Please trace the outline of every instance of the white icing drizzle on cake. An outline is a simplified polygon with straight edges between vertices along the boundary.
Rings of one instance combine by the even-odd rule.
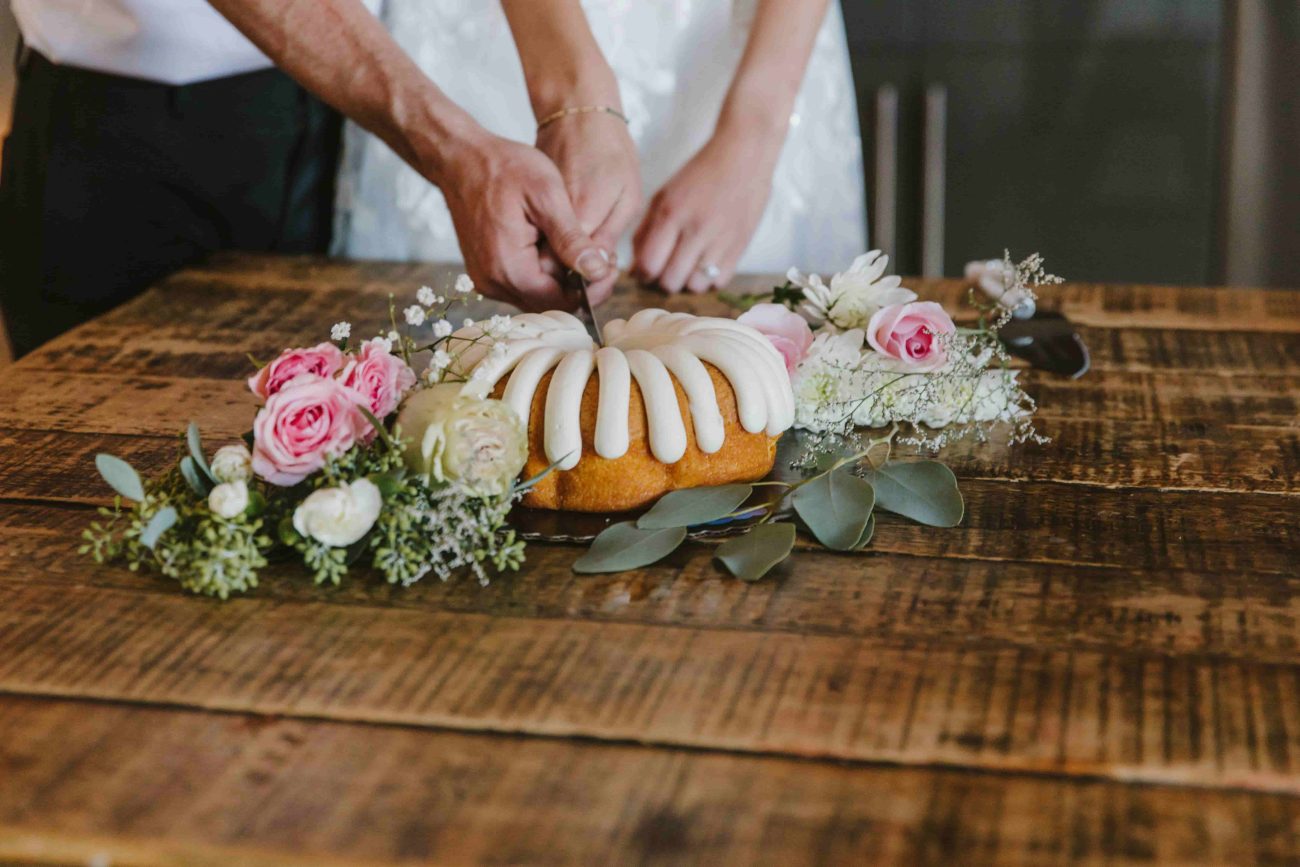
[[[566,470],[576,466],[582,454],[580,409],[583,393],[593,372],[599,375],[599,391],[594,447],[599,456],[615,460],[629,450],[630,385],[635,379],[645,403],[650,451],[659,462],[676,463],[688,447],[686,429],[673,384],[674,378],[685,393],[698,447],[706,454],[716,453],[725,441],[725,427],[705,361],[720,370],[733,387],[741,428],[751,433],[780,434],[794,423],[794,399],[783,359],[767,339],[756,330],[732,320],[646,308],[626,320],[615,319],[604,325],[605,346],[598,348],[579,319],[563,311],[514,315],[509,335],[495,339],[506,347],[493,353],[477,325],[461,329],[452,336],[448,350],[459,355],[458,368],[487,392],[508,375],[502,399],[527,421],[537,387],[547,372],[554,370],[545,401],[543,441],[546,459]]]

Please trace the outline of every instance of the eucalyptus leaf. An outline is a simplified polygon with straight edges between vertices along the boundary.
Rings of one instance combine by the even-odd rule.
[[[202,498],[208,496],[211,486],[206,478],[200,473],[192,456],[186,455],[180,460],[180,471],[182,476],[196,496]]]
[[[188,426],[186,439],[190,455],[196,468],[211,482],[215,484],[216,480],[209,467],[203,452],[202,443],[199,429],[196,423],[192,422]]]
[[[638,568],[656,562],[674,551],[686,537],[686,528],[680,527],[651,530],[640,529],[632,522],[622,522],[608,527],[596,537],[588,551],[573,564],[573,571],[582,573],[615,572]]]
[[[832,550],[849,550],[855,547],[870,519],[875,500],[875,496],[871,485],[851,472],[847,466],[813,479],[795,490],[790,499],[795,511],[821,543]]]
[[[123,497],[137,502],[144,500],[144,489],[139,476],[136,472],[128,463],[121,459],[105,453],[99,453],[95,459],[96,467],[108,485]]]
[[[744,535],[730,539],[719,546],[714,557],[721,561],[734,576],[744,581],[751,582],[759,580],[773,567],[784,560],[791,553],[796,537],[796,527],[790,523],[769,523],[756,525]]]
[[[140,543],[149,549],[153,549],[161,535],[173,526],[177,522],[178,516],[177,512],[171,505],[161,509],[154,514],[139,537]]]
[[[882,509],[899,514],[930,526],[951,527],[958,525],[964,516],[964,502],[953,473],[948,467],[938,461],[924,460],[911,462],[888,463],[866,476],[876,490],[877,503]]]
[[[673,527],[687,527],[707,523],[728,516],[746,501],[753,492],[753,486],[748,484],[732,484],[720,486],[686,489],[670,492],[659,499],[652,508],[637,520],[636,526],[641,529],[661,529]]]
[[[853,547],[853,550],[862,550],[869,544],[874,534],[875,522],[873,514],[868,521],[865,529]]]

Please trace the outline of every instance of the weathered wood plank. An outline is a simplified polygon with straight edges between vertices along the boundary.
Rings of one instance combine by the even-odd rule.
[[[914,555],[1096,566],[1270,574],[1291,574],[1300,545],[1300,497],[1208,491],[1168,491],[1031,481],[1008,484],[997,479],[998,472],[1015,477],[1015,467],[955,462],[967,508],[962,525],[939,532],[882,512],[870,551]],[[93,454],[105,448],[101,439],[74,439],[50,434],[8,438],[0,433],[0,499],[11,499],[19,512],[28,500],[99,506],[111,503],[112,493],[93,469]],[[145,472],[158,472],[177,458],[179,448],[173,439],[124,441],[153,443],[151,449],[111,448],[125,443],[109,441],[109,449],[130,459]],[[988,474],[988,478],[971,478],[976,471]],[[56,447],[67,461],[53,458]]]
[[[358,721],[613,740],[813,757],[1087,775],[1137,782],[1209,785],[1300,793],[1293,757],[1300,751],[1300,662],[1275,663],[1104,651],[1059,651],[1046,648],[974,648],[938,642],[531,619],[404,609],[359,610],[353,606],[246,599],[211,605],[178,596],[72,585],[53,595],[46,586],[0,585],[0,692],[84,697]]]
[[[482,735],[62,701],[8,699],[0,702],[0,748],[7,784],[0,788],[0,859],[42,863],[336,864],[425,859],[441,864],[864,864],[966,864],[1071,862],[1284,864],[1300,858],[1300,800],[1279,795],[967,773],[953,770],[819,764],[774,758]]]
[[[1059,308],[1080,324],[1120,328],[1145,328],[1274,332],[1300,332],[1300,293],[1257,289],[1121,284],[1069,283],[1044,290],[1043,308]],[[401,292],[425,282],[435,284],[456,270],[452,266],[403,263],[334,262],[312,257],[292,258],[240,254],[220,257],[203,266],[188,269],[161,284],[165,287],[183,282],[216,284],[261,291],[272,289],[311,291],[354,289],[383,296],[390,291]],[[970,284],[954,279],[927,280],[904,277],[904,284],[952,309],[964,305]],[[612,303],[626,303],[634,308],[660,305],[665,296],[650,289],[635,289],[626,281]],[[784,280],[777,275],[747,275],[734,280],[732,291],[756,291]],[[679,295],[669,303],[680,303],[689,295]],[[706,295],[705,304],[721,303]]]
[[[269,601],[314,601],[370,607],[448,611],[530,618],[565,619],[868,637],[895,642],[943,642],[972,647],[1164,653],[1284,663],[1293,662],[1300,647],[1295,598],[1300,595],[1300,576],[1294,572],[1200,571],[1122,564],[1103,567],[926,557],[878,553],[854,563],[847,557],[809,549],[761,583],[748,584],[730,579],[713,561],[709,545],[689,545],[665,565],[610,575],[574,575],[570,568],[578,553],[574,548],[533,544],[523,571],[500,576],[486,589],[469,580],[421,582],[409,588],[391,587],[369,572],[359,572],[340,587],[316,588],[292,563],[269,567],[253,597]],[[88,517],[84,510],[0,505],[0,583],[58,586],[72,584],[175,595],[181,591],[169,580],[116,567],[98,567],[74,551]]]

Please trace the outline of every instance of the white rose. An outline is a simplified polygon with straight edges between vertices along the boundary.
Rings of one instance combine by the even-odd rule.
[[[252,459],[249,449],[244,444],[235,444],[221,447],[214,455],[210,464],[210,469],[215,480],[220,483],[247,482],[253,478]]]
[[[374,525],[382,506],[382,496],[378,486],[363,477],[351,483],[342,483],[339,487],[318,489],[308,496],[294,511],[292,522],[297,533],[332,547],[346,547],[360,540]]]
[[[208,496],[208,506],[213,513],[223,518],[230,519],[237,517],[245,511],[249,504],[249,492],[246,482],[240,480],[236,481],[225,482],[214,487]]]

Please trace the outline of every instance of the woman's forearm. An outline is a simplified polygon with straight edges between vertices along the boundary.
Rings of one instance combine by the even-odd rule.
[[[718,121],[718,131],[734,131],[747,136],[758,137],[779,149],[785,137],[791,112],[828,5],[829,0],[760,0],[743,55],[724,102]]]
[[[433,182],[439,185],[455,150],[464,147],[483,132],[473,119],[439,90],[395,42],[380,23],[359,0],[210,0],[211,4],[292,77],[317,96],[381,138],[404,159]]]
[[[622,110],[617,81],[597,44],[578,0],[501,0],[521,60],[534,113],[538,120],[562,108],[590,105],[602,105]]]

